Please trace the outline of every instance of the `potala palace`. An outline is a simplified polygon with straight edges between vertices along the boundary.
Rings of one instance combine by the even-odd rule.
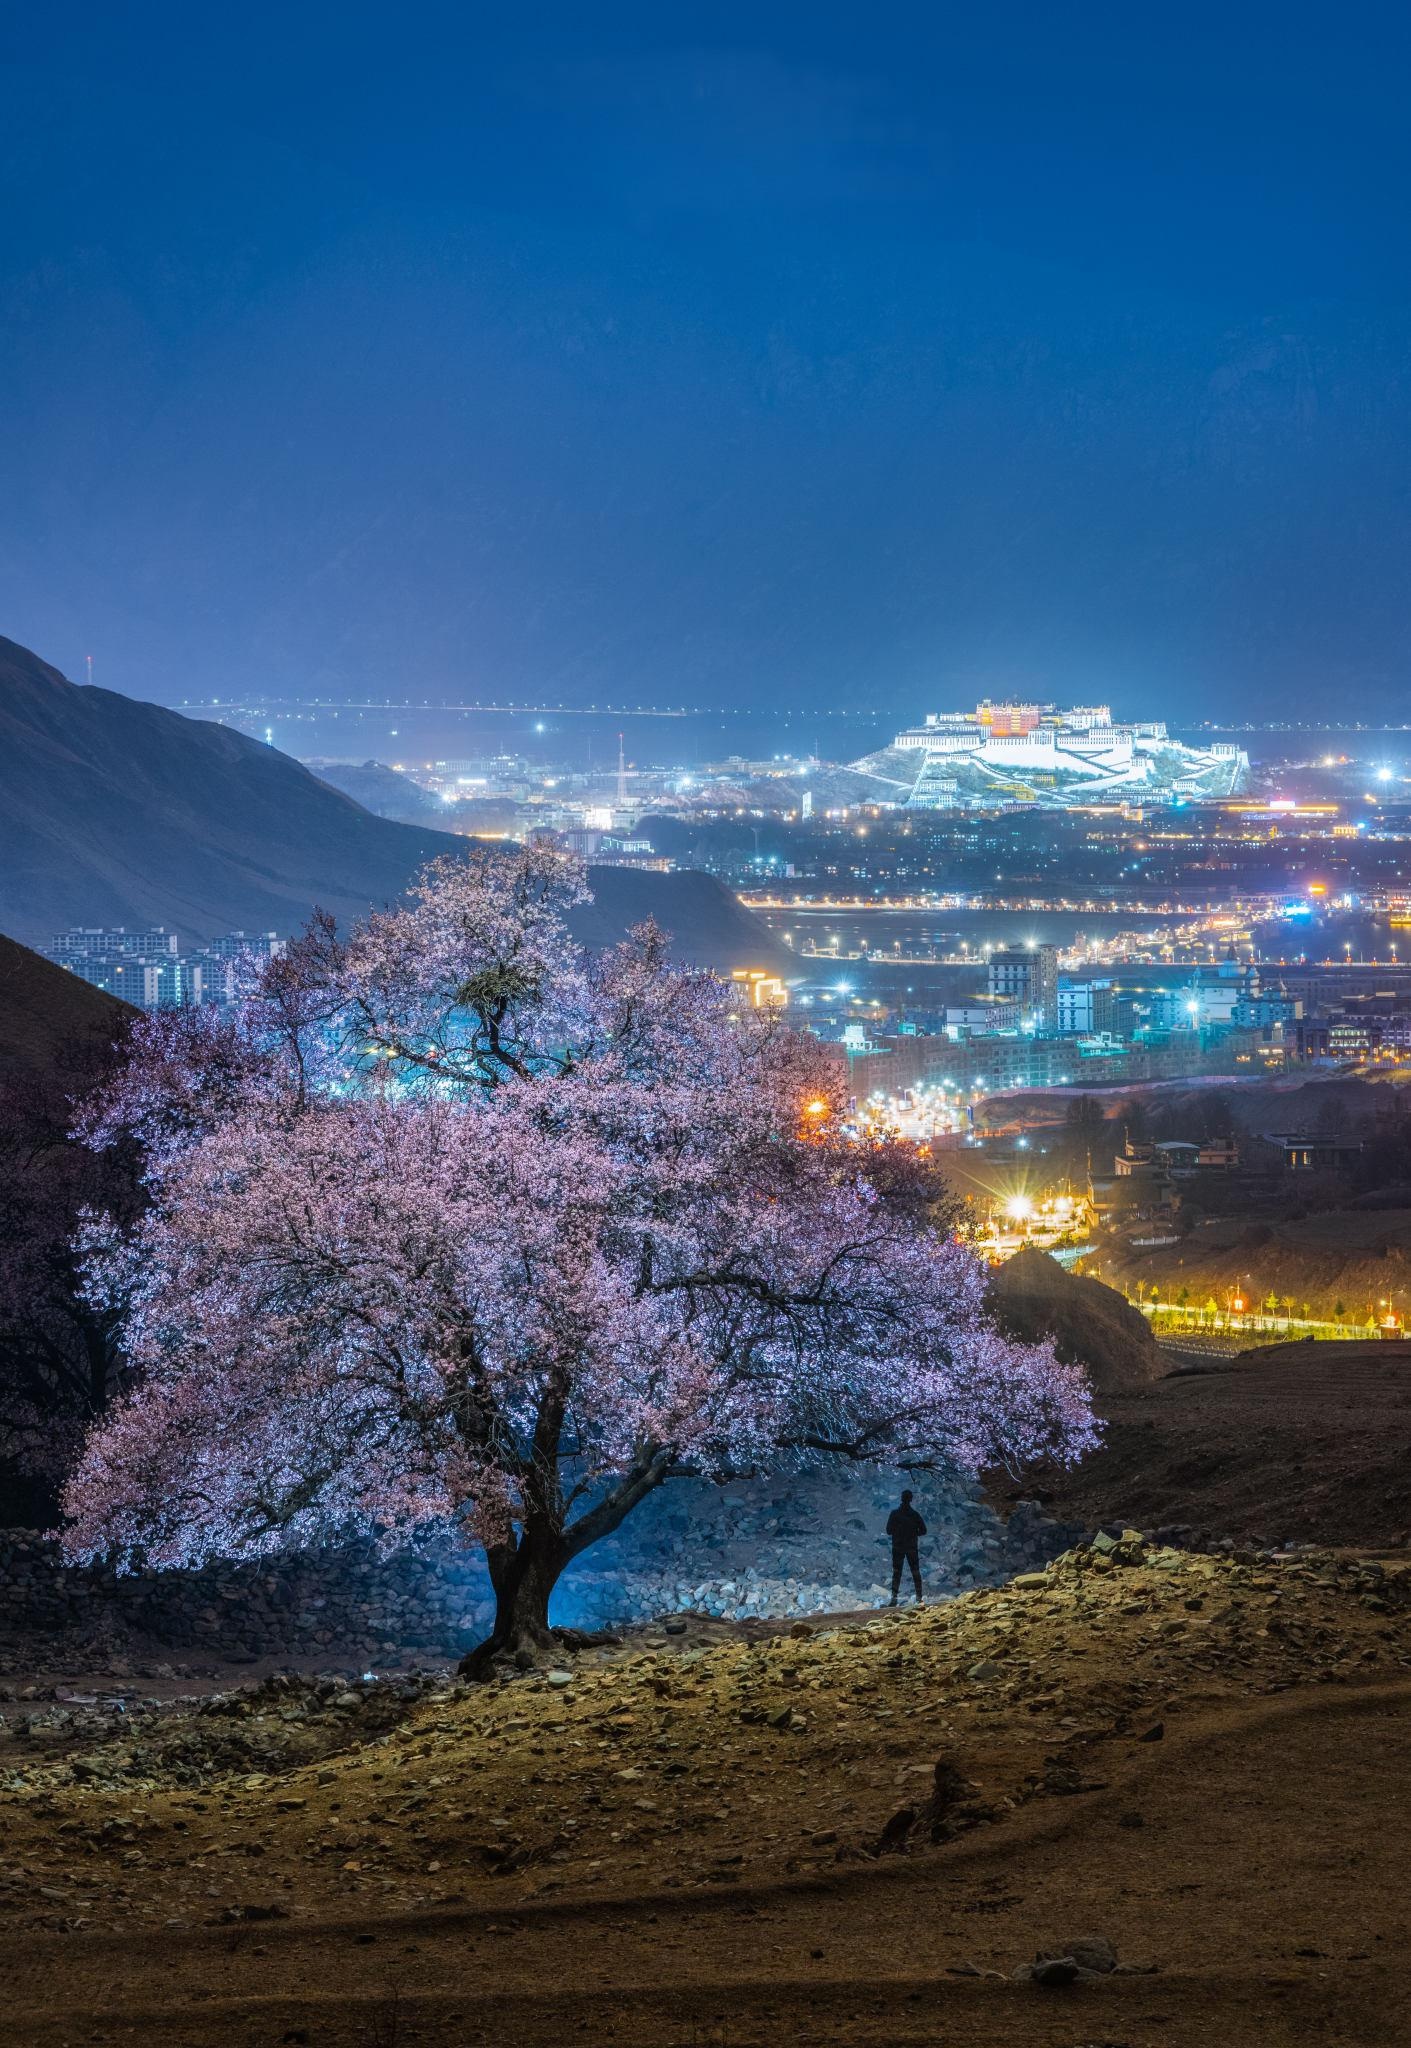
[[[878,799],[920,808],[989,807],[1006,804],[1036,804],[1054,808],[1105,800],[1169,802],[1183,798],[1227,797],[1248,787],[1248,754],[1230,742],[1195,748],[1172,740],[1163,721],[1115,723],[1107,706],[1084,706],[1061,710],[1051,705],[983,701],[972,711],[929,714],[923,724],[899,732],[890,746],[853,764],[879,784]]]

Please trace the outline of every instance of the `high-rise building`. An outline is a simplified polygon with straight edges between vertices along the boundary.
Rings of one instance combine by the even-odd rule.
[[[1038,1030],[1052,1030],[1057,1022],[1059,971],[1059,951],[1054,944],[999,950],[989,957],[988,990],[990,998],[1017,1003],[1022,1018]]]
[[[122,928],[74,928],[55,937],[46,954],[87,982],[143,1010],[233,1001],[242,993],[248,979],[247,967],[283,953],[286,942],[276,933],[232,932],[186,954],[180,953],[176,934],[163,926],[136,933]]]
[[[248,954],[263,958],[277,957],[285,953],[286,943],[275,931],[249,933],[239,929],[214,940],[198,950],[203,954],[222,959],[235,959]]]
[[[1062,1035],[1083,1035],[1112,1032],[1114,1024],[1114,991],[1111,979],[1076,979],[1060,977],[1055,1000],[1055,1029]]]
[[[167,927],[155,927],[143,932],[122,928],[75,928],[56,935],[47,951],[47,957],[65,966],[79,960],[149,960],[176,956],[179,950],[178,935]]]
[[[204,980],[200,963],[174,955],[148,958],[119,956],[109,958],[77,957],[62,963],[79,978],[137,1008],[150,1010],[199,1004],[204,997]]]

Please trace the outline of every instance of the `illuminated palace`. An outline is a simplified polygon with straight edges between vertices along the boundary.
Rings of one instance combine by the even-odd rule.
[[[854,765],[888,786],[884,800],[923,808],[990,807],[1005,804],[1034,804],[1057,807],[1110,800],[1160,802],[1233,795],[1248,786],[1249,764],[1246,752],[1228,742],[1197,748],[1172,740],[1163,721],[1114,722],[1108,706],[1058,707],[986,700],[970,711],[936,713],[898,734],[890,746]]]

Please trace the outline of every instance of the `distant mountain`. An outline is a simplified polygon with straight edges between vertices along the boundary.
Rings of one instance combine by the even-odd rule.
[[[360,764],[340,761],[312,760],[306,764],[321,779],[379,817],[475,836],[500,836],[513,832],[520,819],[521,806],[511,797],[463,797],[450,804],[421,787],[406,772],[372,760]]]
[[[307,764],[320,780],[352,799],[375,816],[436,829],[444,824],[448,806],[402,771],[372,759],[361,763],[314,759]]]
[[[0,636],[0,930],[35,944],[71,925],[170,925],[190,944],[236,929],[296,932],[317,904],[345,921],[401,896],[420,865],[436,855],[465,853],[465,838],[374,816],[289,757],[232,730],[97,688],[76,686],[28,650]],[[765,927],[720,884],[707,876],[594,869],[590,877],[598,900],[579,914],[579,937],[591,944],[606,943],[649,914],[674,934],[679,955],[722,970],[787,962]]]
[[[235,928],[294,930],[317,902],[345,918],[399,894],[420,862],[458,846],[451,837],[374,818],[288,757],[229,729],[93,687],[76,687],[26,649],[0,638],[0,929],[36,941],[69,924],[173,925],[185,940],[203,940]]]
[[[735,969],[762,968],[796,978],[800,970],[795,956],[774,939],[767,926],[716,878],[692,869],[665,874],[595,865],[588,870],[594,900],[571,914],[569,922],[580,943],[594,948],[614,943],[628,928],[652,918],[673,936],[677,955],[726,974]]]
[[[52,1070],[88,1047],[107,1046],[135,1013],[129,1006],[0,934],[0,1079],[26,1069]]]

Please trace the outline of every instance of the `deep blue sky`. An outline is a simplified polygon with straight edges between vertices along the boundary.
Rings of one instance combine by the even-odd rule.
[[[1411,69],[1405,7],[720,4],[171,8],[134,2],[0,25],[0,627],[73,673],[167,701],[265,688],[841,705],[862,693],[906,711],[1007,688],[1190,714],[1405,711],[1411,642]]]

